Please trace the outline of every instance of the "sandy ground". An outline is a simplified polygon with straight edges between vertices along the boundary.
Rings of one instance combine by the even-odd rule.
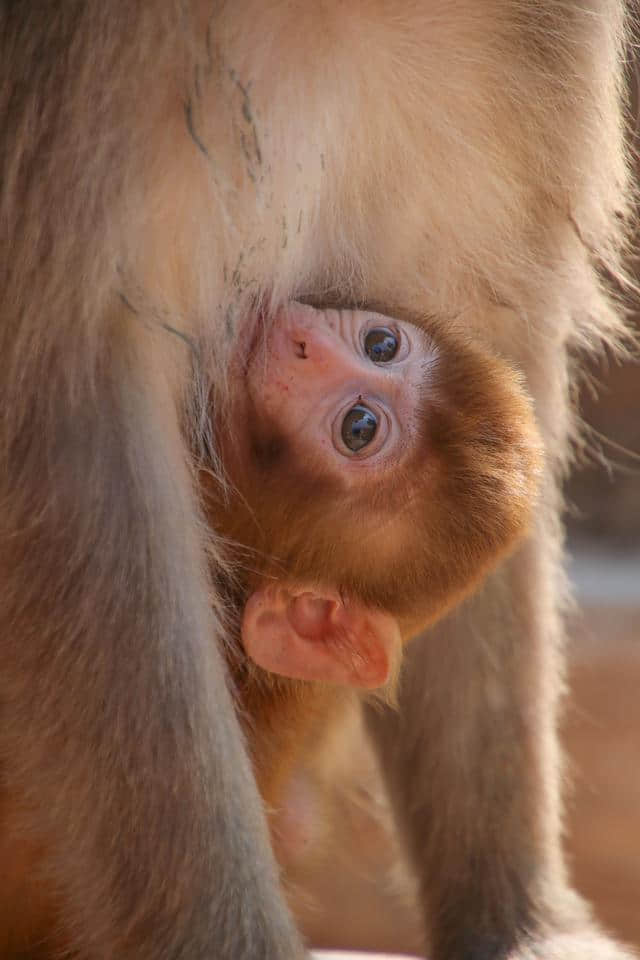
[[[567,849],[576,886],[593,902],[599,920],[616,936],[640,948],[640,578],[630,577],[628,590],[617,593],[612,603],[603,595],[584,603],[572,626],[569,676],[572,692],[566,706],[563,733],[568,750],[570,786],[567,799]],[[356,722],[343,736],[333,767],[329,766],[330,822],[320,845],[324,854],[296,857],[288,874],[291,900],[305,933],[316,947],[413,953],[419,951],[420,933],[411,887],[398,863],[398,850],[390,830],[390,821],[371,755]]]

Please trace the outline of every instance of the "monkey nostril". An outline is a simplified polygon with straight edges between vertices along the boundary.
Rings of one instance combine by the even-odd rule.
[[[296,341],[295,346],[296,344],[296,354],[299,358],[306,359],[308,356],[306,352],[306,341]]]

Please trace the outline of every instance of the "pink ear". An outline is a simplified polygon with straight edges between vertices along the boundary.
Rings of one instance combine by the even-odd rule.
[[[329,590],[310,590],[296,584],[273,582],[257,588],[246,601],[242,623],[242,639],[246,652],[253,661],[268,671],[294,678],[369,688],[381,686],[388,679],[394,650],[400,643],[400,633],[396,620],[387,613],[367,608],[356,602],[344,602]]]

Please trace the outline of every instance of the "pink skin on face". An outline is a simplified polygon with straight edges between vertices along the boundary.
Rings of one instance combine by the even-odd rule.
[[[298,449],[308,449],[323,468],[330,472],[338,471],[343,480],[356,482],[364,470],[380,470],[398,463],[411,448],[418,428],[417,407],[427,368],[436,358],[436,349],[418,328],[369,311],[318,309],[292,301],[276,314],[263,340],[259,341],[247,369],[247,386],[258,416],[267,417],[278,425],[285,435],[295,438]],[[377,426],[372,440],[356,452],[347,448],[341,434],[345,417],[355,405],[364,406],[375,415]],[[396,335],[398,346],[395,355],[385,362],[374,362],[367,352],[367,334],[382,327]]]

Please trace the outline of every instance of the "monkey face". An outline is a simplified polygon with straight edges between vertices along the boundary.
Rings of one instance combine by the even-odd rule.
[[[403,464],[421,435],[418,411],[426,373],[438,351],[420,328],[369,311],[320,309],[292,302],[277,313],[264,339],[254,351],[246,370],[247,386],[257,422],[248,426],[256,428],[261,440],[253,439],[253,449],[264,455],[265,450],[281,456],[289,450],[299,463],[314,462],[318,473],[338,479],[348,491],[374,477],[378,484],[385,482],[388,472]]]
[[[250,591],[264,578],[332,591],[396,616],[404,634],[432,621],[468,590],[526,532],[539,468],[537,435],[530,405],[513,370],[463,338],[449,334],[434,319],[424,319],[421,326],[363,310],[321,310],[293,302],[277,311],[239,360],[232,378],[233,412],[227,428],[219,430],[221,456],[231,483],[231,499],[213,511],[216,526],[231,542],[251,551],[247,587]]]

